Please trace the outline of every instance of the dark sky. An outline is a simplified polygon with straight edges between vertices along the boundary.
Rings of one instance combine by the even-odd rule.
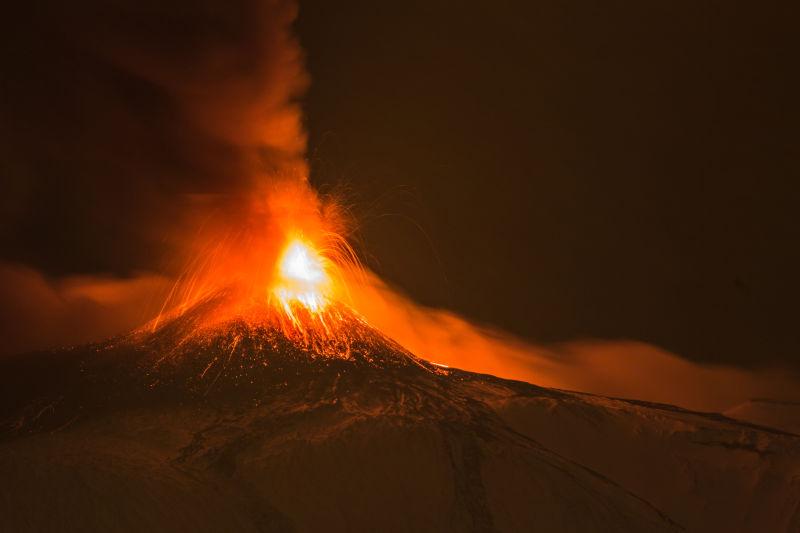
[[[786,3],[585,1],[377,2],[344,0],[337,2],[302,2],[298,28],[313,81],[305,106],[315,184],[346,187],[362,219],[363,249],[379,272],[426,304],[448,307],[538,341],[557,341],[585,337],[644,339],[696,360],[763,365],[798,362],[800,343],[798,316],[799,283],[800,117],[795,18]]]
[[[800,198],[800,120],[795,16],[778,3],[697,2],[451,1],[397,2],[301,1],[297,30],[312,82],[303,101],[313,184],[346,197],[360,223],[358,248],[370,266],[422,303],[448,308],[532,340],[548,342],[590,337],[646,340],[695,360],[754,365],[789,364],[799,368],[800,332],[797,323],[800,222],[795,210]],[[17,5],[3,17],[0,55],[5,69],[0,88],[1,262],[26,265],[49,276],[88,275],[127,276],[164,267],[170,237],[179,233],[186,198],[231,197],[245,189],[254,159],[279,167],[297,154],[297,134],[276,118],[266,152],[250,117],[294,117],[290,103],[306,85],[290,43],[282,33],[294,11],[288,1],[95,0],[68,4],[56,1]]]

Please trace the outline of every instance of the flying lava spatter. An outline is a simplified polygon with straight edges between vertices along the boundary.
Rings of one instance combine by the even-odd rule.
[[[349,297],[350,284],[359,279],[360,263],[346,239],[347,227],[340,202],[319,196],[304,180],[296,180],[266,191],[254,191],[251,203],[236,216],[207,225],[208,229],[200,236],[189,261],[158,317],[145,328],[153,333],[169,324],[181,324],[178,335],[185,340],[230,327],[235,323],[250,328],[262,328],[280,332],[282,337],[311,352],[324,356],[346,357],[352,344],[362,337],[358,332],[368,322],[354,307]]]

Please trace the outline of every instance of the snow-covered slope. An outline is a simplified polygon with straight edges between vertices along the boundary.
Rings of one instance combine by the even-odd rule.
[[[800,403],[767,399],[752,399],[725,411],[724,414],[728,417],[793,433],[800,434]]]
[[[421,361],[350,314],[343,314],[349,341],[289,340],[280,328],[237,318],[184,335],[191,312],[150,333],[140,332],[102,344],[0,360],[0,519],[5,531],[675,531],[797,531],[800,526],[800,437],[736,422],[722,416],[554,390],[435,366]]]

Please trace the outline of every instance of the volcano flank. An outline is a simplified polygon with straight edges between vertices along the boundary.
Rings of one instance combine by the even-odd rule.
[[[222,291],[161,322],[101,343],[2,359],[0,366],[2,404],[0,442],[0,515],[8,531],[189,531],[673,531],[678,530],[795,531],[800,525],[800,436],[672,407],[543,388],[431,364],[411,354],[341,304],[331,304],[336,321],[300,332],[265,306],[254,305],[228,314],[229,294]]]

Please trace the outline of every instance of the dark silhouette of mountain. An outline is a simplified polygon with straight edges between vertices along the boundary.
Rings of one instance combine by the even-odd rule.
[[[438,366],[415,357],[342,306],[333,306],[320,321],[301,329],[266,306],[222,313],[227,298],[220,294],[152,326],[97,344],[0,359],[0,529],[11,531],[692,531],[800,531],[800,436],[669,406],[556,390]]]

